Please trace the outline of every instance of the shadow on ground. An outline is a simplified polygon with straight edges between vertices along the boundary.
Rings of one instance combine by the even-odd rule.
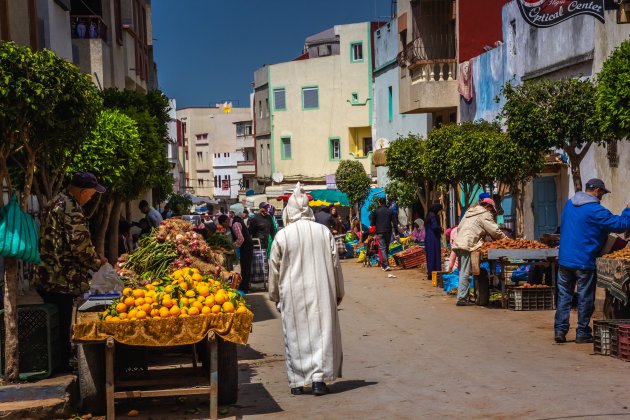
[[[279,314],[273,307],[273,303],[268,301],[268,294],[265,292],[258,293],[248,294],[246,297],[247,303],[251,305],[252,312],[254,313],[254,322],[260,322],[272,319],[276,319],[279,318]]]

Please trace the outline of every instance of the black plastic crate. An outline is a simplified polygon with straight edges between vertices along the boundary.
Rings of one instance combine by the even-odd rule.
[[[551,310],[555,309],[555,303],[553,289],[549,287],[534,287],[528,288],[508,287],[508,307],[510,310],[521,311],[532,311]]]
[[[18,324],[20,379],[24,380],[48,378],[60,364],[60,329],[57,306],[49,304],[40,305],[26,305],[18,307]],[[5,341],[4,310],[0,310],[0,375],[4,375],[4,351],[3,347]]]

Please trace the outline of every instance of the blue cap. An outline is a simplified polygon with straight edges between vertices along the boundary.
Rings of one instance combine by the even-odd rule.
[[[479,200],[482,200],[486,198],[491,198],[489,193],[485,192],[484,192],[479,195]]]

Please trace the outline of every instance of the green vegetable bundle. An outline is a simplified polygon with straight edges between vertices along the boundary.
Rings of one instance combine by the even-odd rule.
[[[128,256],[125,268],[141,274],[143,278],[159,279],[168,274],[169,265],[178,257],[177,248],[170,242],[159,242],[156,238],[154,234],[139,241],[139,248]]]

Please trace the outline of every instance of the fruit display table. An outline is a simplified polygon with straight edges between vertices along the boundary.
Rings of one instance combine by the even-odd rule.
[[[550,267],[551,275],[551,279],[544,279],[555,292],[558,248],[550,248],[548,249],[488,249],[486,261],[490,264],[490,268],[489,277],[483,276],[479,276],[479,281],[475,282],[475,291],[477,295],[477,305],[487,305],[489,301],[489,289],[490,279],[497,280],[501,287],[501,301],[503,309],[507,309],[509,297],[507,287],[508,279],[506,275],[506,268],[509,264],[518,266],[523,265]],[[497,274],[497,267],[500,267],[500,273]],[[551,309],[555,308],[555,301],[553,305]]]
[[[210,402],[210,417],[216,420],[218,412],[219,380],[219,344],[246,344],[253,321],[253,314],[249,311],[245,313],[227,313],[160,319],[146,319],[123,322],[102,322],[94,312],[76,312],[73,328],[73,341],[79,345],[79,380],[81,390],[91,390],[81,398],[102,400],[102,390],[105,396],[107,419],[115,419],[115,399],[150,398],[170,396],[208,395]],[[115,367],[116,349],[121,346],[133,346],[135,353],[140,354],[148,348],[193,345],[192,368],[176,366],[146,366],[141,374],[123,377]],[[204,368],[197,366],[197,354],[205,354],[201,360]],[[140,356],[141,363],[148,364],[146,357]],[[231,357],[236,361],[235,354]]]

